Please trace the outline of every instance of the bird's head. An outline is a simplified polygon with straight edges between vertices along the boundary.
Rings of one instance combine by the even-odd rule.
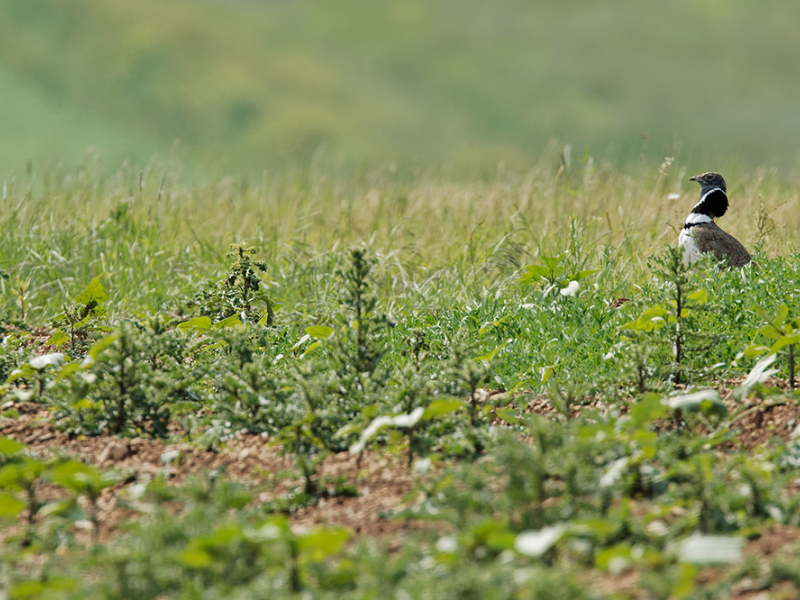
[[[698,182],[701,186],[700,200],[691,211],[697,213],[705,214],[713,218],[718,218],[725,214],[728,208],[728,200],[726,190],[726,184],[723,178],[720,174],[713,172],[708,172],[701,175],[691,177],[690,180]]]
[[[726,184],[724,178],[719,173],[713,172],[707,172],[690,178],[690,181],[697,181],[701,186],[701,194],[715,188],[719,188],[726,192]]]

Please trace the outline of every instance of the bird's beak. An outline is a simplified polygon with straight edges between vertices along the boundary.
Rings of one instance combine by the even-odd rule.
[[[699,181],[699,177],[701,176],[694,176],[689,179],[691,181],[695,181],[695,182]]]

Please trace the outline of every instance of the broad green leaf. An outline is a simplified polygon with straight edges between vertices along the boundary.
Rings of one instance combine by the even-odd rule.
[[[212,325],[211,319],[207,315],[193,318],[178,325],[177,329],[185,333],[192,331],[199,332],[209,330]]]
[[[769,322],[770,320],[768,316],[764,310],[760,305],[754,305],[753,309],[757,315],[762,321]]]
[[[697,304],[705,304],[708,300],[708,292],[704,289],[700,289],[688,295],[688,299],[691,300]]]
[[[587,534],[597,538],[604,538],[612,535],[618,530],[618,525],[609,519],[598,518],[594,518],[584,519],[573,523],[570,528],[573,533],[583,535]]]
[[[552,257],[542,256],[542,262],[548,267],[551,272],[555,273],[556,270],[561,260],[560,257]]]
[[[93,302],[97,305],[102,304],[108,297],[100,280],[101,280],[102,276],[98,276],[90,282],[86,289],[77,296],[72,302],[83,306],[88,306]]]
[[[663,319],[669,316],[669,311],[661,305],[653,305],[644,311],[640,318],[651,320],[657,318],[661,318]]]
[[[62,515],[75,508],[77,504],[76,499],[72,498],[59,501],[51,502],[47,504],[40,509],[39,514],[43,517]]]
[[[237,315],[232,315],[214,324],[213,327],[215,329],[223,329],[233,327],[239,327],[243,325]]]
[[[75,402],[72,406],[75,410],[88,410],[94,408],[99,408],[103,405],[98,402],[93,402],[88,399],[84,398]]]
[[[76,460],[70,460],[55,467],[50,474],[50,479],[58,485],[66,489],[69,489],[77,493],[92,492],[96,492],[111,484],[103,476],[97,468],[90,466]]]
[[[20,581],[12,585],[8,596],[9,600],[22,600],[26,599],[37,600],[41,598],[62,597],[62,595],[53,596],[53,592],[62,592],[74,589],[77,585],[77,580],[72,578],[60,577],[49,577],[45,581],[35,580],[28,580]]]
[[[545,278],[549,276],[550,270],[540,265],[531,265],[526,268],[528,275],[532,278]]]
[[[324,339],[328,337],[334,333],[334,328],[327,326],[317,325],[305,328],[305,332],[310,336],[317,339]]]
[[[433,401],[425,410],[420,420],[429,420],[449,414],[454,413],[464,406],[463,401],[458,399],[439,399]]]
[[[600,271],[598,270],[583,270],[574,275],[574,280],[575,278],[578,282],[579,281],[596,273]]]
[[[499,552],[514,549],[517,537],[513,532],[507,531],[492,531],[486,537],[485,542],[487,547],[494,551]]]
[[[80,363],[74,362],[69,362],[62,367],[58,373],[57,380],[61,380],[69,377],[75,373],[81,371],[83,367],[82,367]]]
[[[760,327],[757,333],[765,336],[771,339],[776,340],[780,339],[783,335],[783,332],[777,329],[771,325],[764,325]]]
[[[547,366],[540,369],[542,383],[547,383],[552,376],[555,372],[555,365],[550,365],[552,366]]]
[[[51,335],[49,339],[45,343],[48,345],[56,346],[60,346],[69,341],[70,339],[69,335],[60,329],[56,329]]]
[[[343,548],[345,543],[350,539],[351,535],[347,529],[341,528],[336,529],[327,529],[310,533],[300,537],[298,541],[298,548],[302,557],[315,562],[320,562],[340,552]]]
[[[88,354],[93,360],[97,360],[98,356],[117,341],[120,337],[120,333],[115,333],[102,338],[93,344],[90,348]]]
[[[745,357],[756,357],[770,351],[769,347],[758,345],[752,344],[745,349],[743,353]]]
[[[209,536],[202,538],[198,538],[204,547],[209,548],[228,546],[232,542],[240,540],[243,536],[243,530],[240,525],[233,523],[228,523],[220,526]]]
[[[210,566],[213,562],[209,553],[204,549],[189,546],[178,555],[178,560],[183,564],[191,568],[202,568]]]
[[[32,367],[28,364],[23,364],[18,368],[13,370],[8,376],[5,383],[10,383],[20,378],[32,376],[33,372]]]
[[[322,341],[317,340],[319,341],[317,341],[313,343],[304,351],[303,356],[304,357],[315,350],[321,346],[322,346]]]
[[[0,518],[11,518],[15,517],[25,509],[26,503],[10,493],[2,492],[0,495]]]
[[[679,600],[683,600],[689,597],[695,592],[698,569],[695,565],[687,563],[678,564],[678,572],[671,591],[671,596]]]
[[[36,480],[45,471],[45,465],[40,461],[27,457],[22,461],[15,464],[6,464],[0,471],[0,488],[16,490]]]
[[[779,306],[775,321],[776,324],[782,324],[787,320],[789,312],[788,306],[784,302]]]
[[[6,437],[0,437],[0,455],[10,456],[16,453],[25,448],[25,445],[13,439]]]
[[[665,325],[671,314],[662,305],[654,305],[649,308],[636,320],[625,324],[620,327],[623,329],[627,329],[639,331],[651,332],[661,328]]]
[[[786,346],[799,344],[800,340],[800,334],[795,334],[791,335],[786,335],[779,339],[769,350],[770,354],[775,354]]]
[[[9,595],[9,600],[37,599],[41,597],[46,591],[46,584],[37,580],[25,580],[14,583],[11,587]]]

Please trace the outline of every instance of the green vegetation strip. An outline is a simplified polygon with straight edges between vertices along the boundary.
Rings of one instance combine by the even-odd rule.
[[[428,179],[373,175],[330,181],[321,174],[265,180],[257,189],[226,180],[208,188],[180,187],[164,171],[124,172],[107,181],[86,172],[45,181],[42,190],[19,180],[4,191],[0,247],[2,294],[0,369],[3,421],[12,422],[33,405],[57,430],[80,440],[103,434],[179,441],[215,453],[240,434],[255,435],[276,446],[292,465],[290,490],[278,492],[213,473],[199,473],[174,486],[168,473],[177,453],[163,454],[164,473],[151,476],[92,466],[58,452],[39,456],[12,438],[0,438],[0,516],[5,524],[0,580],[10,598],[228,598],[235,597],[406,598],[600,598],[616,593],[661,598],[726,598],[739,591],[797,585],[800,563],[789,553],[765,561],[747,555],[744,544],[775,527],[800,528],[800,506],[793,492],[800,458],[792,420],[764,432],[756,415],[781,408],[797,416],[795,357],[800,334],[799,255],[788,250],[799,231],[797,216],[772,210],[793,193],[759,180],[740,185],[731,221],[754,252],[754,263],[738,271],[722,268],[710,258],[688,269],[675,248],[661,241],[664,223],[634,207],[642,204],[663,218],[683,175],[642,172],[640,181],[588,164],[529,172],[463,187]],[[320,468],[327,457],[342,452],[384,456],[414,475],[415,488],[383,518],[425,524],[418,534],[403,533],[403,547],[334,525],[312,530],[293,527],[293,516],[322,502],[363,494],[358,473],[331,479]],[[112,489],[118,505],[140,513],[106,540],[104,499]],[[747,190],[757,189],[776,202],[754,211],[758,218],[747,224]]]

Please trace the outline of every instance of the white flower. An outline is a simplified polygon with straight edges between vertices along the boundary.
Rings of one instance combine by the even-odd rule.
[[[458,547],[457,541],[451,536],[447,536],[440,538],[437,542],[436,547],[439,552],[446,553],[452,553],[457,551]]]
[[[718,536],[695,533],[678,544],[678,555],[681,561],[701,565],[734,563],[742,561],[744,538],[731,536]]]
[[[49,354],[41,355],[30,360],[29,363],[32,368],[39,371],[48,366],[59,368],[63,365],[65,357],[64,353],[51,353]]]
[[[538,531],[526,531],[519,534],[515,541],[515,547],[517,551],[528,556],[538,557],[542,555],[561,539],[565,530],[564,526],[557,525],[545,527]]]
[[[560,290],[560,294],[564,296],[576,296],[579,290],[579,284],[577,281],[573,280],[564,288]]]

